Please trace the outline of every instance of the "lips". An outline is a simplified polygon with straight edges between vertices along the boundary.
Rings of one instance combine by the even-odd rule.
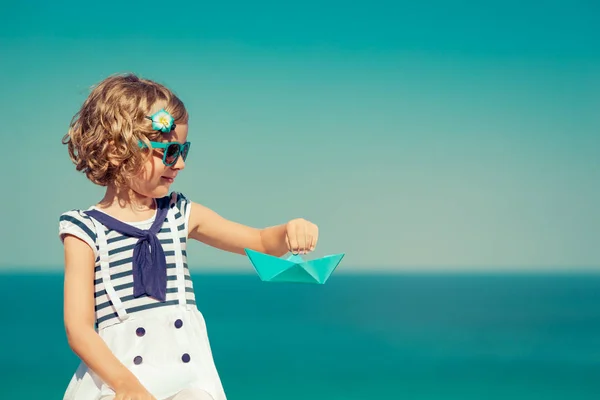
[[[171,177],[161,176],[161,178],[169,182],[173,182],[175,178],[176,177]]]

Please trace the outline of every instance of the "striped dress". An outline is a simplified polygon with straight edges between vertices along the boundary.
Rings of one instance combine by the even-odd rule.
[[[184,272],[185,302],[192,305],[196,304],[192,281],[187,263],[187,254],[186,250],[190,205],[185,196],[179,193],[173,193],[172,195],[156,200],[160,202],[168,201],[170,206],[174,211],[175,223],[173,228],[166,220],[158,236],[165,253],[167,265],[167,295],[166,302],[161,302],[145,295],[137,299],[133,297],[133,286],[132,263],[133,249],[138,239],[125,236],[116,231],[104,229],[104,235],[98,235],[93,219],[80,210],[73,210],[63,213],[60,217],[59,237],[63,240],[65,234],[71,234],[85,241],[93,250],[96,258],[95,267],[95,302],[96,324],[100,328],[119,322],[117,310],[106,290],[112,288],[123,304],[127,313],[131,313],[156,307],[163,307],[178,304],[178,287],[176,263],[177,257],[181,255]],[[101,255],[100,248],[106,248],[110,274],[108,278],[102,274]],[[148,229],[152,224],[154,217],[144,221],[127,223],[141,229]],[[173,233],[176,229],[179,244],[175,243]]]
[[[135,374],[142,384],[159,400],[166,400],[179,393],[186,393],[191,390],[203,393],[215,400],[227,400],[213,359],[204,318],[197,308],[190,272],[188,268],[186,250],[191,204],[184,195],[175,192],[157,200],[159,207],[168,204],[169,211],[157,236],[164,250],[167,266],[167,280],[166,301],[162,302],[146,295],[135,298],[133,294],[133,269],[132,260],[134,247],[138,240],[107,228],[82,210],[71,210],[60,215],[59,234],[62,241],[67,234],[74,235],[87,243],[93,250],[95,257],[94,293],[95,301],[95,322],[98,333],[118,359]],[[116,393],[82,362],[69,383],[63,400],[96,400],[105,396],[110,399]],[[127,223],[141,230],[148,230],[154,221],[153,217],[145,221]]]

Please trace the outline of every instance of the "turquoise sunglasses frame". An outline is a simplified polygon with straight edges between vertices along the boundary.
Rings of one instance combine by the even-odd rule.
[[[168,166],[172,166],[176,164],[180,156],[182,156],[184,161],[186,161],[191,146],[191,142],[186,142],[182,144],[178,142],[157,142],[151,141],[150,143],[153,149],[157,148],[164,149],[163,154],[162,160],[164,165]],[[167,149],[174,145],[178,145],[178,150],[174,160],[172,163],[167,163],[166,159],[167,155]],[[145,143],[140,140],[138,145],[142,148],[146,147]]]

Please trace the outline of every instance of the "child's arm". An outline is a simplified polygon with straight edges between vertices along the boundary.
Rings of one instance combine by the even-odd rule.
[[[141,399],[155,399],[142,386],[138,380],[113,354],[94,328],[94,254],[88,244],[72,235],[65,235],[64,242],[65,268],[64,295],[64,320],[68,342],[73,351],[79,356],[82,361],[116,392],[139,395]]]
[[[284,224],[260,229],[247,226],[225,219],[214,211],[200,204],[191,202],[191,210],[189,220],[189,237],[220,249],[239,254],[245,254],[244,247],[279,257],[290,251],[294,253],[307,253],[314,250],[318,239],[318,229],[316,225],[301,218],[294,219]]]

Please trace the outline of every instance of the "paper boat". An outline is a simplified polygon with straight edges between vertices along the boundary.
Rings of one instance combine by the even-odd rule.
[[[317,259],[306,261],[299,255],[292,255],[286,259],[281,258],[248,249],[244,249],[261,280],[268,282],[292,282],[303,283],[324,284],[336,268],[344,256],[344,253],[336,254],[327,256]]]

